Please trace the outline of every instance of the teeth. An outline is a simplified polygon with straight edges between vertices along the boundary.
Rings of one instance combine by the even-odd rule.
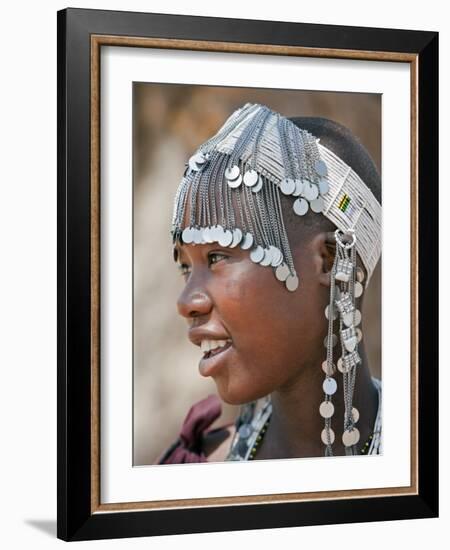
[[[231,340],[202,340],[201,345],[201,352],[206,353],[217,348],[219,348],[223,347],[229,342],[231,342]]]

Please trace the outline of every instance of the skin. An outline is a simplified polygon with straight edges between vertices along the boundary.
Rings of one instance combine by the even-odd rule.
[[[300,229],[291,227],[290,232],[296,231],[297,239],[289,237],[295,265],[300,281],[298,289],[291,293],[275,278],[272,268],[255,264],[250,260],[249,252],[238,247],[231,249],[214,243],[201,245],[175,243],[175,248],[185,281],[185,285],[177,300],[178,313],[186,319],[189,328],[201,328],[230,336],[233,346],[226,362],[213,376],[220,397],[229,404],[241,404],[271,394],[273,407],[271,423],[254,459],[324,456],[324,446],[320,438],[325,420],[319,415],[319,407],[324,398],[322,386],[325,376],[321,366],[327,355],[323,342],[327,332],[327,321],[323,313],[329,301],[330,274],[334,253],[327,241],[328,233],[322,230],[309,235]],[[360,446],[369,438],[375,420],[378,404],[377,390],[371,383],[363,339],[358,347],[363,363],[358,367],[353,404],[361,412],[357,426],[361,433]],[[332,424],[336,437],[333,447],[333,455],[345,455],[345,448],[341,441],[344,412],[342,376],[338,371],[335,379],[339,386],[332,399],[335,407]],[[205,439],[204,450],[209,460],[224,460],[234,429],[229,429]]]

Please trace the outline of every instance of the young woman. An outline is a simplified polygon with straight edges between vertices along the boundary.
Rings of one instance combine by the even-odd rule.
[[[291,458],[380,453],[381,449],[381,382],[371,374],[361,330],[362,293],[380,256],[381,180],[367,151],[345,127],[323,118],[285,118],[264,105],[247,103],[230,116],[218,133],[201,146],[189,160],[174,202],[173,225],[174,260],[178,263],[186,284],[177,301],[178,313],[187,320],[188,338],[205,352],[199,364],[200,375],[214,378],[221,401],[242,406],[236,423],[213,430],[208,428],[221,412],[219,397],[211,395],[191,408],[176,442],[160,456],[157,463]]]

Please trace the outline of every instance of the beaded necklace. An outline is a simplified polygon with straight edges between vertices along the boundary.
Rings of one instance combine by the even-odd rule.
[[[249,455],[248,460],[254,460],[255,455],[257,450],[260,446],[269,425],[271,416],[269,417],[263,426],[258,436],[257,437]],[[366,454],[374,435],[373,433],[372,433],[361,449],[360,454]]]

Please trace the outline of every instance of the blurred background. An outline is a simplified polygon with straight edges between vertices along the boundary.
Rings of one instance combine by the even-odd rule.
[[[285,116],[319,116],[332,119],[348,127],[369,151],[381,175],[381,95],[354,93],[179,85],[169,84],[135,83],[133,91],[133,120],[134,296],[133,417],[134,451],[133,466],[152,464],[160,453],[175,440],[185,417],[193,403],[216,391],[214,381],[200,376],[197,369],[201,354],[200,349],[188,342],[186,321],[177,314],[176,301],[184,281],[173,263],[170,231],[174,195],[182,176],[186,161],[201,143],[216,133],[231,113],[247,101],[262,103]],[[364,300],[362,328],[372,374],[381,378],[381,261],[374,273]],[[239,409],[224,403],[222,415],[213,426],[233,421]]]

